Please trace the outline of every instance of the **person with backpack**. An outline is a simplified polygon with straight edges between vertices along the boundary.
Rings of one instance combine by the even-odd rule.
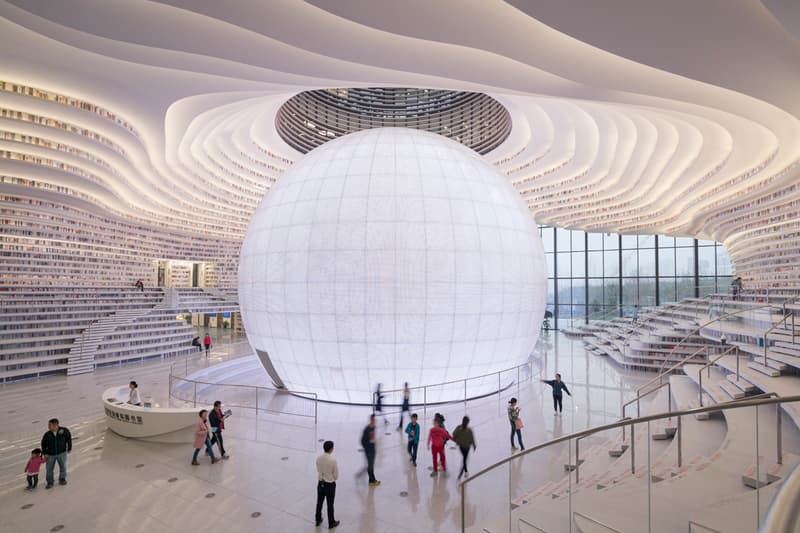
[[[518,448],[514,444],[514,436],[516,435],[518,440],[520,449],[523,450],[525,449],[522,441],[521,432],[523,425],[522,420],[520,417],[520,408],[517,404],[517,399],[512,397],[509,403],[507,411],[511,427],[511,446],[514,451]]]
[[[470,420],[468,416],[464,416],[462,420],[462,424],[457,427],[453,433],[453,439],[459,447],[462,455],[462,466],[458,478],[459,480],[464,475],[468,476],[467,460],[470,449],[476,450],[476,443],[472,429],[468,427]]]
[[[445,443],[447,439],[452,439],[452,437],[440,423],[438,419],[434,419],[433,427],[431,427],[427,441],[427,447],[432,453],[433,469],[431,473],[431,477],[435,477],[438,472],[439,459],[441,462],[441,468],[442,472],[446,473],[446,466]]]

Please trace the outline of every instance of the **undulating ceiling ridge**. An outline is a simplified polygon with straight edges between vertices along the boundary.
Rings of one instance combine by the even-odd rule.
[[[229,2],[221,3],[76,0],[68,4],[16,0],[0,3],[0,81],[0,195],[8,214],[2,243],[21,257],[41,247],[28,230],[64,252],[92,253],[86,239],[109,254],[139,253],[137,276],[145,277],[155,257],[206,260],[218,265],[213,283],[235,286],[237,249],[258,201],[301,154],[285,143],[274,128],[280,105],[301,91],[337,87],[418,87],[487,93],[508,108],[513,126],[509,137],[485,157],[510,178],[539,222],[597,231],[691,235],[722,240],[733,256],[737,270],[762,286],[797,285],[800,275],[800,104],[793,89],[800,85],[800,46],[760,4],[708,5],[680,2],[648,7],[622,0],[611,1],[592,25],[576,11],[570,20],[561,7],[543,2],[444,2],[379,3],[366,10],[361,2]],[[87,235],[63,235],[63,225],[94,216],[100,224]],[[60,215],[59,224],[24,215],[31,202]],[[9,283],[31,265],[20,259],[0,274]],[[167,245],[159,254],[160,235],[184,236],[183,246]],[[629,32],[613,26],[605,17],[628,22]],[[727,45],[737,30],[745,42]],[[714,20],[704,35],[698,22]],[[645,30],[660,20],[649,41]],[[143,234],[152,248],[140,250]]]

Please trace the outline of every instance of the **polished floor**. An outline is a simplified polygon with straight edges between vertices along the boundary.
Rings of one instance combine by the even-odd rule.
[[[142,391],[160,402],[167,402],[170,361],[102,369],[88,376],[52,378],[0,387],[3,433],[0,442],[0,532],[71,531],[181,532],[188,531],[253,531],[286,532],[314,530],[315,474],[314,460],[324,439],[335,440],[340,472],[336,501],[337,519],[341,521],[339,532],[457,531],[460,520],[459,492],[456,478],[461,454],[448,446],[448,465],[452,475],[430,478],[431,455],[421,445],[417,468],[408,465],[404,436],[395,430],[398,413],[388,413],[389,424],[380,423],[376,473],[382,485],[368,488],[366,477],[355,477],[364,464],[358,441],[370,409],[320,403],[315,424],[313,417],[236,408],[225,434],[230,459],[212,466],[206,458],[199,467],[189,465],[192,447],[141,442],[123,438],[105,430],[100,394],[107,387],[136,379]],[[534,378],[502,394],[479,400],[436,407],[446,416],[448,429],[454,429],[465,412],[471,416],[478,448],[470,458],[470,471],[474,473],[511,453],[505,407],[510,395],[518,396],[525,425],[523,437],[527,447],[573,431],[619,419],[621,404],[650,376],[621,371],[604,359],[585,353],[581,342],[552,332],[541,342],[532,364]],[[69,458],[69,486],[27,493],[22,472],[30,449],[37,446],[49,417],[58,416],[76,437],[74,449]],[[245,380],[239,383],[268,385],[266,374],[249,368],[250,350],[242,339],[218,340],[211,363],[225,362],[216,368],[230,368],[230,359],[240,357]],[[526,487],[536,482],[541,472],[560,467],[557,450],[530,455],[517,462],[513,483]],[[553,417],[549,387],[536,380],[551,377],[556,370],[562,373],[574,396],[566,399],[563,417]],[[201,374],[207,382],[215,379],[214,365]],[[418,409],[425,426],[433,411]],[[475,514],[479,501],[468,504],[467,514]],[[231,384],[232,378],[220,369],[220,379]]]

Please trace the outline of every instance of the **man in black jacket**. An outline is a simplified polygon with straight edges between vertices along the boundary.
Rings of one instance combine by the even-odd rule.
[[[41,444],[42,453],[47,457],[46,466],[46,489],[52,488],[54,483],[54,468],[56,462],[59,466],[59,485],[67,485],[67,455],[72,449],[72,439],[70,431],[66,428],[60,427],[58,419],[54,418],[49,420],[48,425],[48,431],[43,435]]]
[[[209,414],[208,419],[212,432],[211,445],[218,443],[222,459],[228,459],[229,457],[226,453],[224,446],[222,433],[225,428],[225,415],[222,411],[221,401],[218,400],[214,402],[213,408]]]
[[[375,431],[376,427],[375,420],[375,414],[370,415],[369,423],[362,432],[361,443],[365,453],[367,462],[366,471],[368,475],[370,487],[380,485],[380,481],[377,480],[374,474],[374,466],[376,453],[375,436]]]

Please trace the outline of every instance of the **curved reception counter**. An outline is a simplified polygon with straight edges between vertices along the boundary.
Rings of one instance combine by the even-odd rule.
[[[191,442],[194,437],[194,425],[197,419],[200,408],[172,408],[136,406],[127,403],[129,391],[128,386],[108,388],[103,394],[103,401],[108,427],[114,432],[124,437],[164,443],[182,443]]]

